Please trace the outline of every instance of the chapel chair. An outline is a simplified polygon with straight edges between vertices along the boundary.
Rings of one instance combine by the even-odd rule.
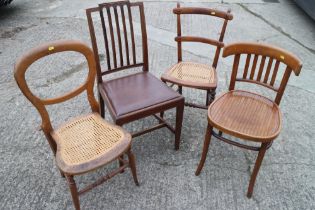
[[[217,84],[217,75],[216,70],[221,49],[224,45],[223,41],[228,21],[233,19],[233,15],[229,11],[225,12],[213,9],[206,8],[186,7],[180,7],[180,4],[178,3],[176,8],[172,12],[177,15],[177,37],[174,38],[177,43],[178,57],[178,63],[174,65],[165,72],[161,77],[162,81],[171,83],[172,86],[177,84],[178,88],[178,92],[182,95],[182,86],[186,87],[204,90],[206,90],[206,105],[200,105],[186,102],[185,105],[193,107],[207,109],[210,103],[214,100],[216,92]],[[181,27],[181,15],[187,15],[185,14],[194,15],[206,15],[224,19],[224,20],[220,34],[219,40],[211,39],[202,37],[192,36],[182,36]],[[182,62],[182,42],[195,42],[207,44],[211,45],[216,47],[216,51],[211,66],[209,65],[193,62]]]
[[[202,155],[201,159],[195,174],[199,175],[205,162],[211,138],[213,136],[222,141],[239,147],[259,152],[250,180],[246,197],[251,198],[256,178],[264,156],[267,149],[271,147],[272,143],[280,133],[282,121],[279,105],[292,70],[298,76],[302,67],[301,61],[294,55],[280,48],[265,44],[255,43],[235,43],[225,47],[223,51],[223,58],[234,54],[234,60],[229,89],[229,91],[216,98],[208,108],[208,125],[206,131]],[[246,82],[258,85],[275,91],[275,99],[273,100],[256,93],[245,90],[236,90],[235,87],[236,82]],[[223,137],[222,133],[242,139],[248,142],[255,142],[261,146],[254,146],[233,141]],[[241,57],[246,58],[245,66],[238,71]],[[285,66],[284,73],[280,73],[281,65]],[[278,86],[276,78],[280,79]],[[218,133],[213,130],[218,129]],[[264,64],[268,61],[268,65]],[[257,63],[260,63],[258,68]]]
[[[22,57],[16,64],[14,74],[17,83],[22,92],[25,96],[35,107],[38,111],[42,119],[41,127],[46,137],[55,157],[56,164],[60,171],[62,176],[66,178],[70,189],[74,205],[76,210],[80,210],[79,196],[104,182],[125,169],[130,166],[135,184],[138,185],[135,162],[134,156],[131,151],[131,135],[120,127],[107,122],[98,114],[99,110],[99,105],[94,97],[93,88],[95,79],[96,69],[93,52],[90,48],[81,42],[66,40],[44,44],[31,50]],[[49,55],[66,51],[77,52],[85,56],[89,69],[87,78],[84,84],[74,90],[59,97],[46,99],[42,99],[32,93],[27,84],[25,78],[26,71],[34,62]],[[67,122],[55,129],[52,126],[49,115],[46,109],[46,105],[52,105],[66,101],[76,96],[86,91],[88,101],[92,110],[92,113],[77,117]],[[74,178],[74,176],[86,173],[94,170],[115,160],[119,160],[121,166],[103,177],[102,177],[92,184],[78,191]],[[127,154],[129,161],[119,159],[123,154]]]
[[[149,73],[147,35],[145,22],[144,7],[142,2],[138,2],[132,3],[128,1],[119,1],[121,2],[102,3],[98,7],[87,9],[86,11],[91,39],[95,57],[97,69],[97,76],[101,114],[104,118],[105,114],[105,108],[105,103],[113,120],[119,126],[152,115],[159,121],[159,125],[131,134],[135,137],[162,127],[166,127],[175,134],[175,150],[179,149],[182,122],[184,105],[184,98],[153,75]],[[101,20],[103,36],[105,47],[106,67],[101,66],[99,50],[95,28],[96,21],[93,19],[94,15],[98,16]],[[139,11],[140,15],[141,36],[142,40],[142,61],[137,58],[137,54],[136,46],[141,45],[136,43],[136,39],[134,31],[134,25],[132,19],[132,14],[135,10]],[[174,129],[162,116],[155,113],[160,113],[172,108],[176,108],[176,125]],[[105,78],[104,77],[116,72],[124,70],[125,71],[137,68],[135,67],[142,67],[141,72],[131,74],[113,79]],[[116,27],[113,27],[114,23]]]

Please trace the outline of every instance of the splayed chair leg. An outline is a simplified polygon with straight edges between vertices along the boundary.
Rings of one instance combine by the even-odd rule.
[[[268,147],[269,143],[262,143],[262,144],[257,157],[253,172],[252,173],[248,188],[247,195],[248,198],[251,198],[252,196],[255,183],[256,179],[258,173],[262,162],[266,151]]]
[[[212,132],[213,127],[209,124],[208,125],[206,131],[204,142],[203,150],[202,154],[201,159],[198,166],[196,171],[195,174],[197,176],[199,175],[203,167],[207,156],[208,150],[210,144]]]
[[[134,154],[132,153],[130,149],[129,149],[127,153],[129,161],[130,167],[134,181],[137,186],[139,186],[139,183],[137,177],[136,166]]]

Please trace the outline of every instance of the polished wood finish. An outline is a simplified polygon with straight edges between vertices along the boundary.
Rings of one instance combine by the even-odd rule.
[[[143,2],[138,2],[120,1],[118,2],[108,2],[101,4],[97,7],[88,9],[86,11],[95,59],[97,66],[98,85],[100,104],[104,104],[100,107],[103,118],[105,114],[104,105],[107,107],[112,118],[116,124],[121,126],[127,123],[152,115],[156,117],[156,113],[160,113],[172,108],[176,108],[176,123],[175,128],[171,127],[162,117],[158,118],[159,124],[150,128],[137,132],[131,135],[135,137],[163,127],[166,127],[175,134],[175,150],[179,147],[184,101],[183,97],[168,87],[162,82],[149,73],[147,36]],[[107,68],[102,68],[100,64],[98,48],[92,14],[100,15],[102,25],[103,35],[113,47],[118,44],[118,51],[109,48],[105,41]],[[142,61],[137,61],[136,56],[136,43],[133,24],[132,13],[136,8],[139,12],[142,40]],[[142,72],[110,80],[104,78],[109,74],[120,71],[126,71],[135,67],[142,67]],[[120,61],[116,66],[115,61],[116,56]],[[121,11],[120,16],[116,11],[119,7]],[[129,22],[129,30],[127,30],[127,22]],[[116,24],[116,32],[112,29]],[[125,53],[121,53],[121,49],[125,49]],[[107,19],[105,19],[105,10],[107,15]],[[108,28],[110,32],[110,37],[108,34]],[[110,13],[114,10],[114,14]],[[131,43],[127,42],[131,39]],[[131,45],[131,50],[128,49]]]
[[[199,175],[204,165],[206,158],[210,141],[212,135],[218,139],[229,144],[249,150],[258,151],[258,155],[255,164],[250,180],[247,193],[248,199],[252,196],[256,178],[265,154],[266,150],[271,147],[273,142],[279,134],[281,129],[281,112],[278,105],[279,105],[292,70],[298,76],[302,67],[301,61],[294,55],[280,48],[265,44],[257,43],[237,43],[228,45],[223,49],[223,57],[234,55],[234,59],[229,89],[230,91],[221,95],[208,107],[208,127],[206,131],[202,156],[195,174]],[[248,82],[268,88],[276,92],[276,96],[274,100],[267,98],[256,93],[242,90],[235,90],[236,82]],[[233,136],[248,141],[260,143],[260,147],[251,146],[231,140],[223,136],[223,134]],[[238,74],[239,70],[239,65],[241,56],[246,56],[246,62],[242,72]],[[282,78],[278,77],[280,62],[286,66]],[[279,87],[275,87],[275,81],[277,77],[281,79]],[[219,130],[219,133],[214,132],[213,128]],[[250,66],[251,57],[253,58],[251,68]],[[268,61],[267,66],[264,64]],[[240,79],[237,75],[241,76]]]
[[[209,122],[222,132],[244,139],[261,142],[268,142],[274,139],[279,135],[281,128],[281,115],[280,110],[277,104],[267,98],[250,92],[238,90],[233,90],[222,95],[210,105],[211,109],[208,110]]]
[[[14,72],[14,76],[19,87],[28,100],[33,104],[39,113],[42,119],[41,127],[48,141],[55,156],[56,163],[61,173],[66,179],[68,183],[72,197],[75,209],[80,210],[79,195],[102,183],[127,167],[130,167],[136,184],[138,185],[136,174],[135,161],[130,149],[131,147],[131,135],[120,127],[107,122],[98,114],[99,110],[99,105],[94,96],[93,89],[96,72],[96,67],[93,52],[88,46],[79,41],[66,40],[43,44],[29,51],[17,61]],[[77,52],[85,56],[88,64],[88,74],[87,78],[83,84],[74,90],[59,97],[47,99],[42,99],[33,94],[26,83],[25,76],[27,69],[36,61],[44,57],[57,53],[67,51]],[[87,98],[93,113],[75,118],[54,129],[51,123],[50,118],[46,109],[46,105],[50,105],[66,101],[84,92],[87,92]],[[125,161],[121,167],[92,184],[78,191],[74,178],[75,175],[82,174],[92,171],[119,158],[119,157],[125,153],[129,156],[129,161]],[[104,150],[100,148],[96,151],[92,146],[98,144],[105,144]],[[84,136],[74,133],[75,129],[84,132]],[[116,135],[117,141],[112,144],[113,135]],[[76,144],[70,145],[73,140]]]
[[[202,75],[200,73],[196,74],[192,68],[191,71],[186,71],[182,74],[188,75],[189,78],[204,78],[209,77],[209,72],[216,77],[213,81],[207,82],[194,81],[190,79],[188,80],[184,78],[176,77],[173,75],[174,67],[172,67],[165,72],[161,77],[162,81],[178,85],[178,92],[182,95],[182,86],[186,87],[198,89],[205,90],[207,91],[206,100],[206,105],[200,105],[192,103],[186,103],[185,105],[197,108],[201,108],[206,109],[210,103],[214,100],[216,91],[217,83],[216,69],[219,58],[220,52],[224,45],[223,41],[228,21],[233,19],[233,15],[231,14],[229,10],[226,12],[208,8],[186,7],[180,7],[180,3],[177,3],[177,8],[173,9],[173,13],[177,15],[177,37],[174,38],[177,43],[178,53],[178,65],[186,65],[182,60],[182,42],[195,42],[207,44],[214,46],[216,49],[215,55],[213,59],[212,66],[209,66],[209,70]],[[224,20],[220,34],[219,40],[209,38],[194,36],[182,36],[181,29],[181,15],[187,15],[185,14],[196,15],[206,15],[224,19]],[[189,69],[189,66],[185,67]]]

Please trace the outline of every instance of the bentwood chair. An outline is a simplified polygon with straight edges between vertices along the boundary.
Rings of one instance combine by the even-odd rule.
[[[113,120],[118,125],[122,125],[152,115],[159,121],[159,125],[131,134],[135,137],[162,127],[166,127],[175,134],[175,149],[179,149],[182,122],[184,105],[184,98],[153,75],[149,73],[147,37],[143,2],[130,3],[129,1],[122,1],[118,2],[106,3],[101,4],[97,7],[88,9],[86,11],[91,38],[93,48],[97,67],[97,78],[98,82],[99,98],[101,106],[101,113],[103,117],[105,116],[104,101]],[[106,67],[101,65],[100,60],[99,47],[97,41],[95,30],[96,21],[94,15],[100,18],[102,26],[103,37],[105,45],[106,63]],[[133,13],[138,10],[140,14],[140,18],[142,53],[142,61],[137,58],[137,54],[136,46],[141,46],[140,43],[136,43],[136,37],[134,32]],[[172,108],[176,108],[176,125],[174,129],[163,117],[156,114]],[[143,71],[114,79],[108,79],[109,75],[115,72],[135,69],[135,67],[141,67]],[[113,25],[117,26],[114,29]]]
[[[234,54],[234,60],[229,89],[229,91],[216,98],[212,104],[208,107],[208,122],[201,160],[196,171],[196,175],[199,175],[205,162],[211,138],[213,136],[222,141],[239,147],[259,152],[250,180],[247,193],[249,199],[252,195],[255,181],[264,156],[267,149],[271,147],[272,143],[280,133],[282,121],[279,105],[292,70],[298,76],[302,67],[300,60],[294,55],[280,48],[265,44],[253,43],[235,43],[225,47],[223,51],[223,58]],[[260,85],[276,92],[274,101],[259,94],[245,90],[236,90],[235,87],[236,82],[245,82]],[[257,147],[233,141],[222,136],[222,133],[229,135],[251,142],[255,142],[261,145]],[[241,69],[244,71],[239,71],[240,58],[246,58],[245,66]],[[276,78],[280,78],[280,84],[276,85],[277,81]],[[214,132],[213,128],[218,129],[219,133]],[[284,72],[279,66],[285,66]]]
[[[38,111],[42,119],[41,127],[55,156],[56,163],[62,175],[66,177],[71,193],[75,209],[80,210],[79,196],[104,182],[115,175],[123,171],[126,167],[130,167],[136,185],[138,185],[136,173],[135,158],[131,151],[131,135],[121,128],[106,121],[98,114],[99,110],[99,105],[94,97],[93,88],[96,74],[94,57],[91,49],[84,44],[78,41],[59,41],[41,45],[31,50],[22,57],[16,64],[14,74],[16,81],[22,92]],[[87,78],[83,85],[72,91],[59,97],[46,99],[42,99],[33,94],[26,83],[25,76],[27,70],[30,65],[41,58],[57,53],[68,51],[77,52],[85,56],[89,69]],[[45,106],[64,102],[86,91],[87,98],[92,110],[91,114],[80,116],[67,122],[55,129],[52,126],[49,115]],[[75,175],[87,173],[113,161],[118,159],[123,153],[128,155],[129,161],[119,159],[121,166],[92,184],[78,191],[74,178]]]
[[[172,12],[177,15],[177,37],[174,38],[177,43],[178,57],[178,63],[174,65],[165,72],[161,77],[162,81],[177,85],[178,87],[178,92],[182,95],[182,86],[186,87],[204,90],[206,90],[206,106],[186,102],[185,105],[188,106],[200,108],[207,109],[210,103],[214,100],[216,92],[217,84],[217,75],[216,70],[218,62],[221,49],[224,45],[223,41],[228,21],[233,19],[233,15],[229,11],[225,12],[213,9],[206,8],[186,7],[180,7],[180,4],[178,2],[177,7]],[[224,19],[219,39],[217,40],[208,38],[193,36],[182,36],[181,27],[181,15],[187,15],[185,14],[194,15],[205,15],[214,17]],[[212,66],[208,65],[199,63],[191,62],[182,62],[182,42],[195,42],[207,44],[216,47],[215,55],[212,61]]]

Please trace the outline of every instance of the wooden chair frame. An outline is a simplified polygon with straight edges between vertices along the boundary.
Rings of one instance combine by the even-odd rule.
[[[182,62],[182,42],[196,42],[211,45],[216,47],[215,55],[212,63],[212,67],[216,70],[218,62],[221,49],[224,45],[223,41],[228,21],[232,20],[233,16],[230,9],[226,12],[221,11],[214,9],[207,8],[189,7],[180,7],[180,3],[177,3],[177,8],[173,9],[173,13],[177,15],[177,37],[174,38],[177,43],[178,63]],[[187,15],[185,14],[196,15],[204,15],[211,16],[224,19],[220,34],[219,40],[195,36],[182,36],[181,27],[181,15]],[[185,104],[186,106],[198,108],[207,109],[210,104],[214,99],[216,94],[216,89],[217,85],[216,82],[214,86],[206,87],[203,85],[197,85],[188,81],[175,80],[164,74],[161,79],[165,82],[170,82],[172,87],[175,83],[178,87],[178,92],[182,95],[182,86],[187,87],[205,90],[207,91],[206,100],[206,106],[187,102]],[[216,76],[216,72],[215,70],[215,78]]]
[[[33,104],[39,113],[42,119],[41,127],[55,157],[56,155],[58,146],[58,142],[56,142],[52,135],[53,129],[46,107],[47,105],[51,105],[63,102],[75,97],[83,92],[87,92],[87,98],[91,108],[92,112],[99,113],[99,105],[94,96],[93,89],[96,74],[94,57],[93,52],[87,45],[79,41],[68,40],[59,41],[43,44],[31,50],[22,57],[18,61],[15,67],[14,76],[19,87],[28,100]],[[57,53],[68,51],[77,52],[85,56],[88,63],[88,75],[86,80],[82,85],[70,92],[59,97],[46,99],[42,99],[33,94],[29,88],[25,79],[25,74],[29,66],[36,61],[46,56]],[[128,149],[121,154],[117,154],[116,160],[119,160],[121,164],[119,168],[102,177],[92,184],[85,187],[82,190],[78,191],[76,184],[74,180],[74,175],[85,173],[91,170],[84,171],[83,167],[78,167],[78,171],[74,173],[70,173],[63,171],[60,168],[61,175],[66,177],[71,193],[74,205],[77,210],[80,210],[79,196],[106,181],[117,174],[123,171],[126,168],[130,166],[136,186],[138,182],[136,174],[135,158],[131,151],[131,144]],[[89,167],[92,170],[102,166],[99,160],[89,162]],[[128,154],[129,161],[119,158],[125,154]],[[130,137],[130,135],[121,129],[126,135]],[[56,159],[57,162],[62,162],[57,159]]]
[[[99,98],[102,118],[105,116],[105,105],[106,105],[112,118],[116,124],[121,126],[127,123],[152,115],[159,121],[159,124],[141,131],[132,134],[133,138],[160,128],[165,127],[175,134],[175,150],[179,149],[182,119],[183,117],[184,97],[180,97],[152,106],[117,117],[114,113],[114,109],[109,102],[108,96],[104,93],[100,87],[102,83],[106,83],[107,81],[103,79],[103,76],[116,72],[137,67],[142,67],[143,72],[149,72],[147,37],[146,27],[143,2],[118,1],[99,4],[99,7],[86,9],[86,13],[88,22],[92,45],[95,57],[97,73],[97,77],[99,93]],[[107,63],[107,69],[102,69],[99,58],[99,54],[92,15],[94,13],[99,13],[101,20],[105,46]],[[142,38],[142,49],[143,61],[139,63],[136,58],[135,39],[131,9],[138,6],[140,14],[140,19]],[[164,113],[165,110],[171,109],[172,108],[176,108],[176,125],[174,129],[163,117],[163,114],[158,115],[155,113]],[[127,55],[125,59],[123,57],[123,51],[122,42],[124,41],[125,45],[129,46],[127,35],[127,30],[126,17],[128,17],[129,21],[131,40],[131,52],[129,52],[129,48],[127,47],[125,54]],[[111,10],[113,10],[116,24],[116,36],[118,40],[119,62],[118,61],[114,38],[114,32],[113,23],[111,15]],[[109,33],[104,18],[105,14],[105,10],[108,18]],[[119,10],[122,17],[122,27],[119,22],[118,11]],[[125,14],[124,9],[127,8],[128,14]],[[123,30],[123,36],[120,31],[120,30],[121,26]],[[112,52],[113,60],[111,60],[110,51]],[[111,50],[109,46],[110,42],[112,46]],[[111,40],[107,40],[110,35]]]
[[[276,96],[274,100],[275,106],[279,105],[288,81],[292,71],[293,71],[297,77],[300,73],[302,66],[301,61],[294,55],[287,51],[280,48],[265,44],[243,42],[245,43],[236,43],[226,46],[223,51],[223,57],[234,55],[234,59],[230,83],[229,91],[234,91],[236,82],[247,82],[263,86],[276,92]],[[270,148],[275,138],[279,135],[281,127],[281,120],[280,123],[280,129],[272,136],[264,138],[259,138],[248,135],[246,135],[230,130],[226,129],[218,124],[214,123],[208,113],[208,122],[203,149],[202,156],[195,174],[198,176],[202,169],[206,159],[211,138],[213,136],[222,141],[235,146],[250,150],[257,151],[259,152],[255,164],[250,180],[246,197],[251,198],[253,191],[257,175],[264,157],[266,150]],[[261,143],[261,147],[251,146],[247,145],[230,140],[222,136],[223,133],[234,136],[238,138]],[[286,64],[286,68],[280,83],[280,87],[275,87],[275,83],[280,63]],[[246,61],[242,76],[241,78],[237,77],[237,72],[238,74],[240,56],[246,54]],[[256,68],[259,55],[262,58],[258,69]],[[265,73],[263,75],[265,63],[267,58],[269,59]],[[250,70],[249,68],[252,54],[254,57],[252,66]],[[218,134],[213,130],[214,128],[219,130]],[[273,62],[275,62],[273,71],[271,67],[272,67]],[[211,104],[208,110],[209,114],[211,109]]]

